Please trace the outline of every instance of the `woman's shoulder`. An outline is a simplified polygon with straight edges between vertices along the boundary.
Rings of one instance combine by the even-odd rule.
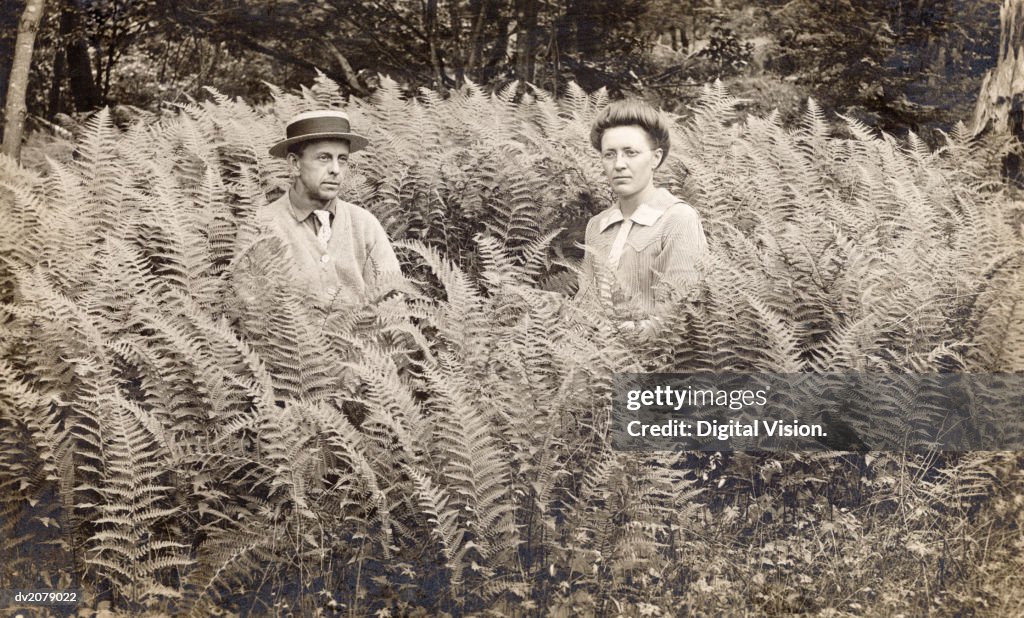
[[[669,206],[665,211],[665,216],[672,220],[690,220],[699,219],[699,214],[695,208],[685,201],[678,201]]]
[[[687,222],[697,220],[699,221],[699,215],[696,209],[683,199],[675,196],[666,189],[658,189],[656,196],[656,203],[663,211],[662,217],[667,221],[676,221]]]
[[[619,212],[618,206],[613,204],[613,205],[594,215],[589,218],[586,228],[586,232],[589,234],[599,232],[603,226],[605,228],[605,222]],[[621,212],[618,217],[621,218]]]

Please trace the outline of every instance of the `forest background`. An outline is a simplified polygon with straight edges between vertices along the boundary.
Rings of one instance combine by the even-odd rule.
[[[390,75],[413,93],[417,87],[452,88],[470,81],[494,89],[518,79],[557,93],[572,79],[589,92],[605,86],[613,93],[638,94],[670,111],[683,111],[696,100],[701,85],[719,78],[755,112],[779,108],[785,119],[794,119],[807,96],[814,96],[827,111],[838,111],[899,135],[911,128],[930,141],[936,128],[945,130],[971,114],[983,73],[995,65],[999,35],[999,3],[989,0],[756,0],[751,2],[730,0],[525,0],[405,1],[345,0],[252,2],[123,0],[51,0],[45,4],[28,85],[27,108],[36,126],[110,105],[151,110],[201,95],[205,86],[256,103],[270,98],[265,82],[289,88],[311,83],[318,68],[352,94],[364,96],[379,84],[378,74]],[[12,58],[18,20],[25,5],[21,0],[1,0],[0,58]],[[10,61],[0,65],[0,93],[6,93]]]

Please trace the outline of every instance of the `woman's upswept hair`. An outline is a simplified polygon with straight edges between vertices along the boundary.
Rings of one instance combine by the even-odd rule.
[[[637,126],[644,130],[652,145],[652,149],[662,149],[663,153],[659,166],[667,159],[670,146],[670,137],[667,123],[659,112],[645,101],[638,99],[627,99],[610,103],[600,112],[591,129],[590,138],[593,146],[596,150],[601,151],[601,140],[605,131],[613,127],[626,126]]]

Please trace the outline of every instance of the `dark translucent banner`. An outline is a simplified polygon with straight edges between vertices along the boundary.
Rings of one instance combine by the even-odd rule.
[[[617,450],[792,451],[924,451],[1024,450],[1024,374],[875,374],[853,373],[807,374],[616,374],[614,383],[611,440]]]

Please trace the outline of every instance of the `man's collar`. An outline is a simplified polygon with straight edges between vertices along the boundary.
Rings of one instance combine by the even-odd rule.
[[[299,222],[303,222],[312,214],[314,210],[321,210],[312,206],[302,207],[298,206],[291,198],[291,190],[289,187],[287,194],[290,214]],[[324,209],[331,213],[332,217],[336,214],[336,206],[337,198],[331,200]]]
[[[630,215],[630,220],[635,223],[647,226],[654,225],[668,207],[678,201],[667,189],[659,188],[648,202],[643,203]],[[599,221],[600,232],[604,232],[610,226],[625,219],[619,207],[615,206],[606,211]]]

